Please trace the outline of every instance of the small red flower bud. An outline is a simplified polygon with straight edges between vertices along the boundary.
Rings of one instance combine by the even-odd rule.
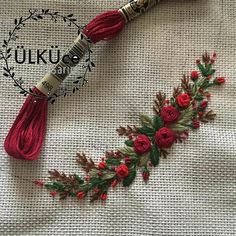
[[[215,59],[213,58],[211,58],[211,64],[214,64],[215,63]]]
[[[134,136],[130,135],[128,136],[129,140],[132,140],[134,138],[132,137]]]
[[[168,106],[170,102],[170,100],[168,99],[166,99],[165,102]]]
[[[83,192],[78,192],[77,195],[76,195],[79,200],[83,199],[84,198],[86,194]]]
[[[97,193],[101,190],[97,187],[96,187],[92,190]]]
[[[125,159],[125,164],[127,165],[131,164],[132,160],[131,158],[127,156],[128,157],[125,157],[124,161]]]
[[[210,80],[212,77],[212,75],[210,75],[206,77],[206,80]]]
[[[217,78],[214,80],[215,84],[219,84],[218,85],[226,83],[225,82],[225,78],[224,77],[221,77]]]
[[[198,115],[200,117],[204,116],[203,115],[203,112],[199,112]]]
[[[214,52],[212,57],[215,58],[217,57],[217,54],[215,53]]]
[[[43,187],[44,186],[44,182],[40,180],[35,180],[34,183],[37,187]]]
[[[148,181],[149,179],[150,174],[148,170],[145,170],[142,174],[143,179],[144,181]]]
[[[87,176],[83,179],[85,179],[85,181],[89,182],[90,180],[90,176]]]
[[[104,201],[107,199],[107,194],[104,193],[100,195],[100,199]]]
[[[106,167],[106,162],[103,161],[99,163],[98,166],[99,169],[105,169]]]
[[[101,172],[96,173],[98,174],[98,176],[102,177],[103,175],[103,173]]]
[[[208,101],[202,101],[200,107],[201,105],[201,108],[205,109],[208,105]]]
[[[50,195],[54,198],[57,194],[57,192],[56,191],[52,191],[51,193],[50,191]]]
[[[198,71],[192,71],[191,74],[191,79],[194,80],[198,79],[199,78],[199,74]]]
[[[200,64],[201,63],[200,59],[197,59],[196,62],[196,64]]]
[[[194,120],[192,124],[192,125],[194,129],[198,129],[200,126],[200,122],[198,120]]]
[[[117,186],[118,182],[116,179],[114,180],[113,180],[111,184],[112,188],[115,188]]]

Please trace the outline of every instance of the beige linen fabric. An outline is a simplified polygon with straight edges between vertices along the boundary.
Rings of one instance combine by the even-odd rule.
[[[73,96],[58,99],[49,109],[47,130],[44,145],[39,160],[33,162],[19,161],[8,157],[3,148],[4,139],[24,100],[12,83],[2,76],[0,84],[0,159],[0,235],[99,235],[103,236],[124,235],[199,236],[236,236],[235,222],[236,132],[235,78],[236,52],[236,2],[232,0],[163,0],[159,5],[128,25],[116,40],[101,43],[95,46],[93,60],[97,66],[88,76],[89,84]],[[191,133],[187,143],[175,145],[168,159],[161,161],[160,167],[152,170],[151,178],[148,184],[142,183],[140,175],[129,189],[119,188],[109,193],[109,199],[104,206],[100,202],[90,205],[88,201],[78,202],[74,199],[63,202],[52,200],[46,191],[35,187],[29,180],[39,179],[47,177],[47,170],[56,168],[69,173],[84,174],[75,162],[75,155],[78,150],[83,151],[98,161],[106,150],[122,146],[124,140],[117,135],[115,130],[119,125],[138,124],[138,112],[144,112],[151,114],[155,93],[161,90],[170,95],[173,87],[178,84],[182,74],[190,72],[195,66],[194,62],[205,50],[218,53],[219,59],[216,67],[218,76],[226,76],[228,83],[224,86],[212,90],[214,95],[209,106],[217,112],[216,121],[202,126],[200,130]],[[27,15],[29,8],[50,9],[66,14],[74,13],[79,22],[84,25],[97,14],[109,9],[115,9],[127,2],[123,0],[110,1],[106,0],[91,1],[83,0],[36,0],[8,1],[0,0],[1,11],[0,18],[1,29],[0,34],[1,41],[7,37],[9,30],[14,26],[14,18]],[[23,45],[27,49],[43,48],[49,45],[59,45],[61,49],[66,49],[73,41],[77,33],[75,28],[71,28],[61,22],[55,23],[45,20],[38,22],[31,22],[19,33],[20,39],[15,45]],[[18,76],[23,76],[25,82],[34,85],[49,70],[50,65],[25,65],[15,65]],[[74,75],[78,72],[75,68]]]

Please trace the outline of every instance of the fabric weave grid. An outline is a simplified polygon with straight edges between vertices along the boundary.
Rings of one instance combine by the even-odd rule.
[[[235,24],[236,4],[235,0],[163,0],[158,6],[128,24],[124,31],[116,40],[95,45],[93,56],[96,67],[88,76],[89,84],[73,96],[58,99],[56,103],[49,108],[48,124],[45,142],[40,159],[34,162],[24,162],[8,158],[3,149],[4,139],[15,117],[23,103],[24,99],[7,79],[2,77],[0,85],[0,155],[1,159],[0,166],[0,235],[119,235],[204,236],[232,236],[236,234],[235,216],[236,168],[235,154],[236,150],[236,109],[235,100],[236,28]],[[28,181],[47,177],[47,170],[55,168],[69,173],[74,172],[84,174],[75,162],[75,155],[78,150],[83,151],[98,161],[106,150],[122,146],[124,140],[117,135],[115,130],[119,125],[138,124],[138,112],[152,113],[154,94],[160,90],[170,95],[173,86],[178,85],[181,74],[190,72],[195,67],[194,60],[206,50],[212,52],[216,51],[218,55],[217,72],[219,76],[226,76],[227,82],[224,88],[214,89],[210,107],[216,111],[217,117],[214,122],[204,125],[196,132],[192,132],[186,143],[174,146],[168,159],[162,160],[159,168],[153,170],[148,184],[143,183],[140,175],[129,189],[118,188],[110,193],[105,207],[99,202],[91,205],[86,201],[81,203],[71,200],[64,202],[53,201],[45,190],[38,189]],[[26,15],[29,8],[50,9],[66,14],[74,13],[79,22],[83,25],[90,21],[94,16],[108,9],[115,9],[125,4],[125,0],[110,1],[60,0],[38,0],[6,1],[0,0],[1,6],[0,22],[1,26],[0,38],[5,39],[14,22],[14,18]],[[48,45],[56,45],[65,50],[73,41],[77,32],[61,22],[53,23],[47,20],[27,24],[26,28],[19,33],[20,38],[19,43],[29,49],[42,48]],[[15,65],[17,73],[25,78],[25,82],[33,85],[50,69],[49,65],[25,65]]]

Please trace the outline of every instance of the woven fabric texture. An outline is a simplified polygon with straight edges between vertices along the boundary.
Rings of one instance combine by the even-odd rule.
[[[94,50],[93,60],[97,67],[87,77],[89,83],[74,95],[58,99],[54,105],[50,105],[45,142],[39,160],[33,162],[19,161],[8,157],[3,148],[4,139],[25,99],[13,85],[11,81],[1,75],[0,90],[0,223],[0,235],[81,235],[108,236],[121,235],[202,236],[236,236],[235,214],[236,206],[235,196],[236,192],[236,105],[235,101],[236,29],[236,1],[230,0],[163,0],[160,4],[129,24],[116,40],[97,44]],[[210,106],[217,114],[216,120],[201,127],[197,132],[191,132],[186,143],[174,146],[168,159],[162,160],[159,167],[152,170],[151,178],[148,184],[142,182],[140,175],[129,189],[119,187],[109,193],[109,198],[104,206],[101,202],[91,204],[87,201],[68,200],[64,202],[52,199],[46,190],[38,189],[29,181],[46,178],[48,169],[56,169],[71,173],[84,174],[75,162],[76,151],[83,151],[97,161],[106,150],[122,146],[124,140],[117,135],[115,129],[121,125],[131,124],[138,125],[138,115],[141,111],[152,115],[152,106],[156,92],[161,90],[171,95],[173,86],[178,85],[182,75],[195,68],[195,60],[205,51],[218,53],[219,57],[216,67],[218,75],[227,77],[227,85],[214,89]],[[125,0],[108,1],[104,0],[93,1],[81,0],[24,0],[20,1],[8,0],[0,0],[1,11],[0,16],[1,29],[0,34],[1,43],[8,36],[8,32],[14,27],[14,19],[27,15],[29,9],[50,9],[66,15],[74,13],[79,23],[83,26],[96,15],[107,10],[116,9],[125,4]],[[20,37],[15,45],[22,45],[27,49],[44,48],[49,45],[56,45],[65,50],[77,34],[76,29],[61,22],[55,23],[45,19],[38,22],[30,22],[18,33]],[[50,65],[25,65],[15,65],[17,76],[22,76],[24,80],[32,86],[50,69]]]

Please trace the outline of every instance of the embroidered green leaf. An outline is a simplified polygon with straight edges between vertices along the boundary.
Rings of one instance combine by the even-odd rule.
[[[132,147],[133,147],[134,143],[132,140],[126,140],[125,143],[127,146]]]
[[[176,132],[183,132],[188,130],[189,128],[189,126],[187,125],[185,125],[177,123],[175,124],[171,126],[170,125],[171,130],[175,131]]]
[[[97,177],[97,170],[95,169],[92,169],[92,171],[91,169],[89,173],[91,177]]]
[[[140,114],[140,118],[142,125],[153,128],[153,123],[152,119],[148,116],[144,114]]]
[[[204,98],[202,95],[198,94],[194,97],[197,101],[202,101]]]
[[[129,147],[126,147],[119,149],[120,152],[125,155],[132,156],[136,156],[136,154],[133,149],[134,148]]]
[[[192,106],[190,105],[188,108],[183,111],[182,112],[177,123],[182,124],[188,124],[192,119],[194,115],[194,111]]]
[[[58,182],[52,182],[54,183],[45,184],[45,187],[50,190],[54,190],[63,191],[64,189],[64,185]]]
[[[75,174],[74,176],[77,181],[79,184],[84,183],[84,180],[77,175]]]
[[[130,185],[131,185],[134,180],[136,176],[136,171],[134,168],[132,171],[131,170],[129,174],[123,181],[123,186],[126,187]]]
[[[143,128],[138,128],[138,131],[142,134],[144,134],[148,136],[153,136],[155,134],[155,130],[152,128],[145,126],[141,127]]]
[[[150,153],[150,158],[151,162],[154,167],[158,165],[160,160],[160,153],[156,146],[157,145],[153,145],[152,149]]]
[[[121,161],[117,159],[111,158],[112,159],[107,159],[106,162],[108,165],[112,165],[116,166],[120,164],[121,162]]]
[[[153,119],[154,126],[154,130],[157,131],[162,127],[163,127],[163,122],[159,115],[155,115]]]
[[[145,154],[143,154],[139,159],[139,161],[138,166],[143,167],[141,166],[146,166],[149,159],[149,155],[151,154],[147,153]]]
[[[202,64],[198,64],[198,67],[201,72],[201,73],[203,76],[207,76],[208,75],[208,71]]]
[[[175,98],[173,96],[170,100],[170,102],[171,106],[175,106]]]
[[[106,180],[111,179],[115,176],[115,173],[113,172],[109,172],[105,174],[101,177],[102,180]]]

